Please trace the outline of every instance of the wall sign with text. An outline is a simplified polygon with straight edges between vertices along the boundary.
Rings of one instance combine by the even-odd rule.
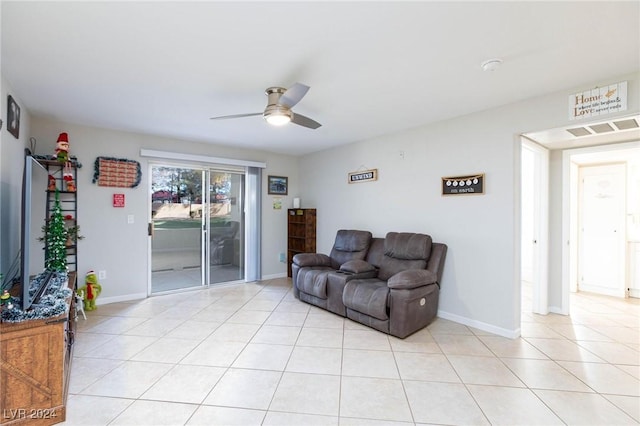
[[[448,177],[442,177],[442,195],[465,195],[484,194],[484,174],[475,174],[475,175]]]
[[[371,170],[366,170],[348,173],[348,183],[358,183],[365,182],[376,181],[378,177],[378,173],[377,169],[369,169]]]
[[[119,193],[114,193],[113,196],[113,207],[125,207],[125,194]]]
[[[597,87],[593,89],[578,93],[569,96],[569,119],[572,120],[614,113],[627,110],[627,82],[625,81],[602,87]]]

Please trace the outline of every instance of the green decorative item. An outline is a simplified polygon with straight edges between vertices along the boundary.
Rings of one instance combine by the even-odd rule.
[[[62,214],[58,190],[56,190],[55,197],[55,201],[54,205],[48,226],[48,231],[46,235],[46,252],[45,265],[46,269],[59,272],[66,272],[67,262],[67,253],[66,249],[67,233],[65,227],[64,218]]]
[[[85,285],[77,289],[77,291],[81,296],[84,300],[84,311],[92,311],[97,309],[96,300],[102,291],[102,288],[98,281],[98,278],[94,271],[90,270],[92,271],[87,272],[85,279]]]

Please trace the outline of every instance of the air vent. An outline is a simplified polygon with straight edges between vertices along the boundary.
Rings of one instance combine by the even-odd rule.
[[[632,118],[632,119],[617,121],[613,122],[613,123],[618,129],[619,130],[626,130],[640,127],[640,126],[636,120]]]
[[[597,124],[588,126],[591,130],[597,134],[606,133],[611,132],[615,130],[610,124],[606,123],[600,123],[602,124]]]
[[[576,137],[580,137],[587,136],[592,134],[587,128],[583,127],[579,127],[577,128],[567,129],[567,131]]]

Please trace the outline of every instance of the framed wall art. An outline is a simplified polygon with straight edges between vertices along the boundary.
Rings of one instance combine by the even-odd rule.
[[[268,194],[273,195],[288,195],[288,177],[278,176],[274,176],[268,175]]]
[[[348,184],[356,183],[376,181],[378,178],[378,169],[370,169],[368,170],[362,170],[354,172],[348,173]]]
[[[474,175],[470,175],[450,177],[442,177],[442,195],[473,195],[484,194],[484,182],[485,174],[476,174]]]
[[[8,95],[7,110],[7,130],[17,139],[19,138],[20,120],[20,108],[16,102],[11,95]]]

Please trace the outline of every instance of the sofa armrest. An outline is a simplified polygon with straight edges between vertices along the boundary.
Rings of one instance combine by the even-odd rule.
[[[346,262],[340,267],[340,271],[355,274],[359,274],[368,272],[372,272],[376,270],[375,266],[374,266],[363,260],[353,260]]]
[[[293,263],[300,267],[319,266],[331,266],[331,259],[327,255],[319,253],[298,253],[293,258]]]
[[[390,277],[387,282],[387,286],[392,289],[411,289],[432,284],[438,284],[436,273],[428,270],[420,269],[413,269],[402,271]]]

